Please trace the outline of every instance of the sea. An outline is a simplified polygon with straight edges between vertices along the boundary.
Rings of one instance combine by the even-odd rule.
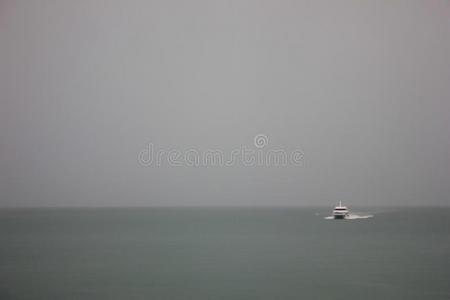
[[[209,299],[370,299],[450,299],[450,208],[358,208],[347,221],[329,218],[332,208],[274,207],[159,207],[155,208],[70,208],[0,209],[0,299],[168,299]]]

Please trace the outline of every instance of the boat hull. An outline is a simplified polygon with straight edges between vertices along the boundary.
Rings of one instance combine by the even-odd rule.
[[[345,215],[334,215],[334,219],[345,219]]]

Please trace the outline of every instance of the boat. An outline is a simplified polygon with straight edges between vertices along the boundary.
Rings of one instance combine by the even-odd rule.
[[[335,207],[333,211],[333,215],[334,219],[344,219],[348,217],[349,216],[349,212],[346,206],[343,206],[341,201],[340,200],[338,206]]]

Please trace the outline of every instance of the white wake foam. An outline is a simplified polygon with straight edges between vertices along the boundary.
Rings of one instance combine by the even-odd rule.
[[[373,217],[373,215],[363,215],[355,214],[351,214],[344,219],[348,220],[363,219],[365,219]],[[334,219],[334,217],[332,216],[328,216],[323,219],[331,220],[329,219]]]

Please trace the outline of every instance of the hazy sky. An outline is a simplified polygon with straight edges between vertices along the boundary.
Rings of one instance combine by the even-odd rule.
[[[349,205],[450,205],[450,1],[336,0],[312,1],[110,1],[33,1],[1,0],[0,5],[0,206],[221,205],[334,205],[339,198]],[[265,133],[269,142],[266,148],[299,149],[304,153],[303,166],[167,166],[142,166],[138,160],[139,153],[149,142],[162,149],[218,149],[227,153],[243,144],[254,149],[253,136]]]

